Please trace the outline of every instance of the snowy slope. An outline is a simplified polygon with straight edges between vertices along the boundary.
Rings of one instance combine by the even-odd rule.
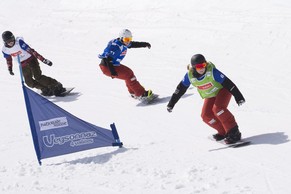
[[[163,193],[257,193],[290,193],[289,179],[291,158],[290,131],[291,103],[289,103],[291,92],[288,85],[291,81],[289,63],[291,59],[291,3],[287,0],[236,0],[206,0],[162,1],[146,0],[142,1],[126,0],[122,1],[114,0],[21,0],[0,1],[0,31],[10,30],[18,36],[22,36],[34,49],[55,63],[51,68],[41,63],[43,74],[52,76],[60,81],[66,86],[75,86],[80,95],[52,100],[58,105],[86,121],[108,128],[110,123],[115,122],[125,148],[120,149],[113,147],[96,149],[49,159],[43,161],[43,166],[38,166],[34,150],[24,103],[17,64],[14,63],[15,76],[9,76],[3,57],[0,65],[1,111],[0,171],[0,193],[50,194],[83,193],[89,194],[102,193],[110,194]],[[235,149],[220,149],[222,146],[207,139],[214,131],[202,122],[200,116],[202,101],[194,88],[190,89],[178,103],[171,114],[166,111],[167,102],[186,71],[186,67],[192,55],[197,53],[202,53],[230,78],[235,82],[245,96],[247,103],[239,108],[232,99],[229,108],[236,118],[244,137],[254,142],[251,146]],[[134,40],[147,41],[153,45],[151,49],[130,49],[123,63],[132,68],[141,84],[159,94],[165,100],[161,103],[153,106],[141,107],[127,93],[124,83],[104,76],[98,66],[99,60],[97,56],[104,48],[109,40],[118,36],[119,31],[124,28],[128,28],[133,32]]]

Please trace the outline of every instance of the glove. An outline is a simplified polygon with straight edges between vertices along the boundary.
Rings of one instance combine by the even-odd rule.
[[[50,66],[52,66],[53,63],[49,60],[48,59],[44,59],[42,62],[47,65]]]
[[[13,70],[9,71],[10,75],[14,75],[13,71],[11,71]]]
[[[10,75],[14,75],[12,68],[12,66],[9,66],[8,70],[10,74]]]
[[[174,107],[168,106],[167,105],[167,110],[170,114],[172,112],[173,108]]]
[[[149,50],[151,48],[151,44],[149,43],[148,42],[146,46]]]
[[[243,99],[235,101],[237,102],[238,106],[240,106],[245,103],[245,100]]]
[[[235,98],[235,100],[238,105],[239,106],[241,106],[244,102],[245,104],[245,98],[241,95],[236,95]]]

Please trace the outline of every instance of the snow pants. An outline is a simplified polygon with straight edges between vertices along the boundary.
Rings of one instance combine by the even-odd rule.
[[[42,72],[40,68],[38,60],[36,58],[32,58],[27,64],[26,66],[22,67],[22,71],[23,75],[26,85],[32,88],[43,89],[43,88],[56,86],[58,83],[58,81],[52,78],[42,75]]]
[[[129,93],[132,94],[136,94],[134,95],[138,97],[142,95],[145,91],[144,87],[138,82],[132,70],[128,67],[124,65],[120,64],[120,66],[114,66],[116,73],[117,71],[118,76],[112,76],[108,67],[102,64],[98,65],[100,66],[101,70],[106,76],[119,79],[124,80]]]
[[[224,135],[231,129],[236,126],[237,126],[237,124],[234,117],[231,112],[227,109],[229,103],[232,96],[230,92],[224,88],[222,88],[216,97],[209,98],[205,98],[202,110],[201,116],[204,122],[211,127],[218,131],[219,134]]]

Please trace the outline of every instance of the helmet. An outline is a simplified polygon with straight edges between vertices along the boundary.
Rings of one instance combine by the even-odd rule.
[[[130,30],[127,29],[123,29],[119,34],[119,38],[121,39],[125,37],[130,38],[132,38],[132,34]]]
[[[206,61],[205,57],[201,54],[196,54],[192,56],[191,59],[191,65],[194,66],[197,64],[201,64],[205,62],[206,62]]]
[[[11,41],[15,41],[15,38],[12,32],[8,31],[4,31],[2,34],[2,38],[5,44],[6,43],[11,42]]]

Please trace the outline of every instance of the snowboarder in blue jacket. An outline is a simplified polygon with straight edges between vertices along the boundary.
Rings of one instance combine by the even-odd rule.
[[[137,48],[146,47],[150,49],[151,47],[150,43],[146,42],[142,42],[132,41],[132,35],[131,31],[127,29],[123,29],[120,33],[118,38],[111,40],[107,45],[103,53],[99,55],[100,60],[101,58],[100,67],[101,71],[107,76],[113,78],[124,80],[128,91],[132,97],[137,99],[149,101],[153,98],[154,94],[151,90],[146,90],[139,82],[131,69],[124,65],[120,63],[127,54],[127,49],[133,48]]]

